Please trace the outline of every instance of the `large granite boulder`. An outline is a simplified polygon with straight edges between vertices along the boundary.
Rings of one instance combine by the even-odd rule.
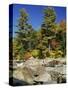
[[[34,83],[33,80],[33,73],[32,75],[33,71],[29,68],[25,67],[21,68],[19,67],[18,69],[13,72],[13,77],[17,79],[25,81],[30,84]]]

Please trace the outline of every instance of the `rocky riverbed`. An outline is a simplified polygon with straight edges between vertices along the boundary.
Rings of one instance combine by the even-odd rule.
[[[26,82],[25,86],[26,85],[32,85],[36,84],[34,85],[41,84],[50,84],[61,83],[65,83],[66,81],[66,62],[65,58],[55,59],[44,59],[38,60],[40,59],[33,59],[35,58],[31,59],[25,62],[18,62],[20,63],[17,62],[13,63],[13,75],[9,77],[11,78],[12,76],[14,80],[14,83],[18,83],[20,82],[21,84],[25,85],[21,82],[20,81],[22,81]],[[19,80],[19,82],[17,81]]]

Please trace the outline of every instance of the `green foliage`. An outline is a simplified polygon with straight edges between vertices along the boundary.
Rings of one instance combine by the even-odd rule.
[[[32,56],[36,58],[47,58],[45,57],[56,58],[61,57],[66,55],[66,24],[64,20],[63,20],[59,23],[55,23],[56,19],[56,15],[55,10],[51,7],[46,7],[48,8],[44,9],[43,18],[43,22],[40,29],[39,30],[35,30],[33,29],[31,24],[28,23],[28,18],[29,20],[27,12],[26,13],[25,9],[21,9],[20,12],[20,16],[18,22],[18,30],[17,30],[15,38],[13,40],[13,58],[16,59],[20,60],[25,59],[27,59],[31,57]]]
[[[52,58],[58,58],[63,56],[63,52],[60,50],[54,50],[48,51],[47,49],[46,54],[46,56]]]
[[[32,50],[32,52],[31,52],[33,57],[34,57],[37,58],[35,57],[39,58],[40,56],[40,50],[34,49],[36,50]]]
[[[51,7],[49,7],[45,9],[44,12],[44,20],[42,25],[42,29],[46,30],[45,33],[47,36],[50,36],[54,33],[51,31],[55,26],[56,14],[53,8]],[[44,27],[44,28],[43,29],[43,27]]]

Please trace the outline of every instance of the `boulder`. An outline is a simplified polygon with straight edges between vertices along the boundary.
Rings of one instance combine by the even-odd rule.
[[[24,67],[23,68],[19,68],[13,72],[13,77],[17,79],[25,81],[30,84],[34,83],[33,82],[33,72],[30,68]]]
[[[51,77],[49,73],[45,72],[46,73],[41,73],[37,78],[36,76],[35,81],[42,82],[44,83],[47,82],[51,81]]]

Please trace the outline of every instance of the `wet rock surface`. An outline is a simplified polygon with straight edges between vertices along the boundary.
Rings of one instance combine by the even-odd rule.
[[[18,65],[14,64],[16,65],[15,70],[13,70],[13,78],[17,79],[17,80],[26,82],[27,86],[29,84],[30,85],[45,84],[49,84],[62,83],[66,83],[66,65],[64,64],[65,62],[64,58],[63,60],[60,60],[60,59],[56,61],[57,60],[52,59],[54,60],[47,60],[49,61],[45,60],[33,59],[35,58],[31,59],[25,62],[19,63],[16,64]],[[14,83],[18,81],[14,80]],[[53,65],[54,64],[56,65]]]

